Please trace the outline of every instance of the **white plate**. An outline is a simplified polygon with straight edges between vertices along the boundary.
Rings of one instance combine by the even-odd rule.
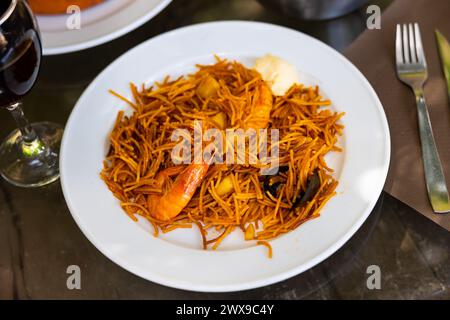
[[[38,15],[37,18],[42,37],[44,55],[51,55],[67,53],[85,49],[99,45],[117,38],[137,28],[152,18],[167,6],[172,0],[108,0],[103,3],[81,11],[81,29],[77,30],[72,30],[67,28],[67,20],[70,15]]]
[[[274,25],[251,22],[216,22],[196,25],[176,30],[154,38],[129,51],[104,70],[85,91],[72,112],[64,135],[61,154],[61,178],[64,194],[71,213],[86,236],[102,253],[127,270],[146,279],[168,286],[197,291],[235,291],[263,286],[297,275],[325,259],[337,250],[355,233],[371,212],[379,196],[386,178],[390,156],[390,144],[389,131],[382,105],[368,82],[353,65],[333,49],[302,33]],[[119,109],[129,109],[106,91],[111,88],[130,97],[128,82],[149,84],[167,74],[178,75],[195,70],[193,64],[213,62],[213,54],[238,60],[250,66],[256,58],[268,53],[279,56],[294,64],[307,82],[317,83],[332,101],[336,110],[347,112],[342,121],[345,126],[344,135],[340,142],[346,151],[332,154],[328,160],[336,170],[336,177],[339,181],[338,193],[324,208],[320,217],[304,224],[295,230],[272,241],[274,253],[273,259],[268,259],[266,248],[244,241],[239,230],[227,238],[217,251],[201,251],[201,240],[197,229],[175,231],[162,238],[155,238],[149,233],[150,227],[145,222],[135,223],[121,209],[118,202],[99,177],[104,157],[108,149],[107,139]]]

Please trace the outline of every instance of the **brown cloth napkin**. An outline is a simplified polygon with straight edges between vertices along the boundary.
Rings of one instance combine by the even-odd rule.
[[[425,96],[427,103],[435,138],[447,181],[447,185],[450,190],[450,105],[434,33],[434,29],[438,29],[450,40],[450,0],[397,0],[386,9],[381,18],[381,30],[367,30],[346,50],[345,55],[357,66],[370,82],[376,91],[384,107],[388,120],[391,134],[392,150],[390,169],[384,190],[401,201],[405,203],[435,222],[450,231],[450,214],[434,214],[427,196],[421,153],[417,119],[417,111],[412,91],[398,80],[396,75],[394,43],[395,39],[395,28],[397,23],[418,22],[421,30],[428,67],[429,77],[425,87]]]

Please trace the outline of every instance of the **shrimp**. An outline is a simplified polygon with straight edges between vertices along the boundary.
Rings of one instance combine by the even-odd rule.
[[[273,103],[273,99],[271,90],[265,82],[261,81],[257,88],[258,95],[257,100],[253,109],[244,121],[244,129],[252,128],[255,129],[262,129],[267,127],[269,123],[270,119],[270,113],[272,109]]]
[[[156,178],[157,184],[161,187],[170,176],[178,175],[171,187],[161,195],[162,194],[153,194],[148,196],[147,201],[150,214],[155,218],[163,221],[167,221],[176,217],[184,208],[189,202],[193,196],[197,188],[201,183],[206,174],[210,165],[205,163],[199,164],[192,163],[183,170],[183,166],[172,167],[164,170],[157,174]]]

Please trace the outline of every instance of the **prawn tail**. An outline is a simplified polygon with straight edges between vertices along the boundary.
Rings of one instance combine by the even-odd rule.
[[[151,215],[160,220],[167,221],[176,217],[186,206],[192,198],[196,190],[203,180],[206,175],[209,168],[209,164],[192,164],[179,174],[169,190],[162,195],[149,195],[148,199],[148,203]]]

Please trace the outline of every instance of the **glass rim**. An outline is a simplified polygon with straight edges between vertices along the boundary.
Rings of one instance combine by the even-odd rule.
[[[9,6],[5,12],[0,16],[0,25],[2,25],[11,15],[14,11],[18,2],[18,0],[11,0],[11,2]]]

